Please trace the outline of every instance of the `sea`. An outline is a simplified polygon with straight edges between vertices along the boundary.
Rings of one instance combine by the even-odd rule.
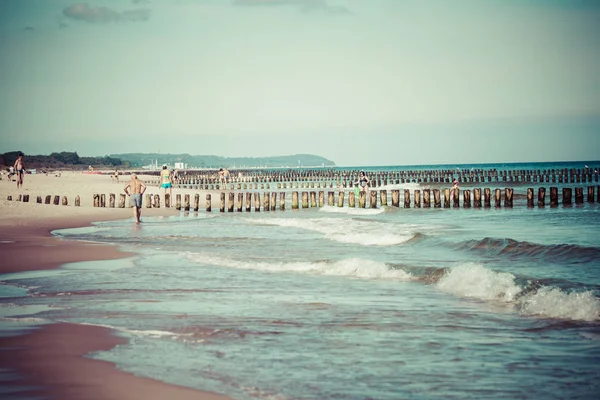
[[[600,205],[596,201],[557,207],[469,208],[349,208],[347,202],[344,207],[330,206],[257,212],[190,212],[168,217],[145,217],[139,226],[130,219],[96,223],[90,227],[53,231],[58,238],[115,245],[136,255],[125,259],[67,264],[56,270],[0,275],[1,335],[14,335],[36,325],[59,321],[110,327],[129,342],[88,357],[109,361],[124,371],[178,385],[221,393],[237,400],[364,399],[598,399],[600,395]],[[573,163],[460,165],[451,168],[541,169],[584,168],[584,162]],[[378,167],[364,166],[365,171],[449,168],[445,166]],[[387,189],[425,189],[428,183],[391,185]],[[563,185],[570,187],[599,185],[595,183]],[[585,163],[598,169],[600,161]]]

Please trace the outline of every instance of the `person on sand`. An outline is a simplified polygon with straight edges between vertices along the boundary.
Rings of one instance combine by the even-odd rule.
[[[24,171],[23,157],[23,153],[19,153],[17,159],[14,164],[14,170],[16,174],[17,182],[17,188],[22,188],[23,186],[23,181],[25,170]]]
[[[118,169],[115,169],[113,177],[114,181],[118,183],[119,181],[119,174]]]
[[[368,192],[369,190],[369,185],[370,181],[368,177],[364,171],[360,171],[359,178],[360,179],[354,183],[360,185],[360,191],[363,192]]]
[[[130,197],[130,203],[133,209],[134,216],[136,223],[140,223],[141,212],[142,204],[142,196],[146,189],[145,185],[142,181],[138,179],[136,174],[132,174],[131,179],[124,188],[125,193]]]
[[[168,191],[170,199],[172,195],[172,181],[171,174],[166,165],[163,165],[160,175],[161,188],[163,189],[163,194],[166,195]]]

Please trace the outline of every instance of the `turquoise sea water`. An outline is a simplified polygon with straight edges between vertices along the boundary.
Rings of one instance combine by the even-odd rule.
[[[263,212],[181,214],[170,218],[147,218],[138,226],[130,220],[100,223],[92,227],[55,231],[59,237],[115,244],[138,255],[124,260],[69,264],[60,270],[3,275],[1,288],[4,329],[51,321],[64,321],[108,326],[130,339],[128,344],[92,356],[115,362],[120,369],[180,385],[219,392],[236,399],[363,399],[568,398],[597,399],[600,387],[600,204],[587,202],[573,207],[493,209],[415,209],[393,208],[363,209],[330,207]],[[514,169],[551,167],[528,164]],[[580,163],[555,168],[583,168]]]

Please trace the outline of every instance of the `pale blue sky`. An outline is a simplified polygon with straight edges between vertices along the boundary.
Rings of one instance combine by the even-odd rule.
[[[566,0],[138,0],[100,0],[84,3],[62,0],[0,0],[0,152],[20,150],[33,155],[68,150],[87,157],[129,152],[211,154],[223,156],[261,156],[309,153],[325,156],[340,165],[389,165],[446,163],[584,160],[600,160],[600,1]]]

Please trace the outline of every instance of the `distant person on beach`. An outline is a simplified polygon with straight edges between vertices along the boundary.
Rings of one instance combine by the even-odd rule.
[[[225,168],[220,168],[219,173],[219,182],[226,185],[228,182],[229,181],[230,175],[229,171]]]
[[[173,176],[172,183],[177,183],[178,181],[179,176],[178,175],[178,171],[179,170],[175,169],[173,171],[172,178]]]
[[[16,174],[17,182],[17,188],[22,188],[23,186],[23,180],[25,171],[24,168],[23,157],[23,153],[19,153],[17,159],[14,164],[14,170]]]
[[[360,171],[359,178],[360,179],[354,183],[360,185],[360,191],[363,192],[368,192],[369,188],[370,181],[368,177],[364,171]]]
[[[136,174],[132,174],[131,179],[124,188],[125,193],[130,197],[130,203],[133,209],[134,216],[136,223],[140,223],[141,212],[142,204],[142,196],[146,189],[145,185],[142,181],[138,179]]]
[[[119,174],[118,169],[115,169],[113,177],[114,181],[118,183],[119,181]]]
[[[168,191],[169,197],[173,196],[172,195],[172,181],[171,174],[166,165],[164,165],[160,175],[161,188],[163,189],[163,193],[166,195]]]

